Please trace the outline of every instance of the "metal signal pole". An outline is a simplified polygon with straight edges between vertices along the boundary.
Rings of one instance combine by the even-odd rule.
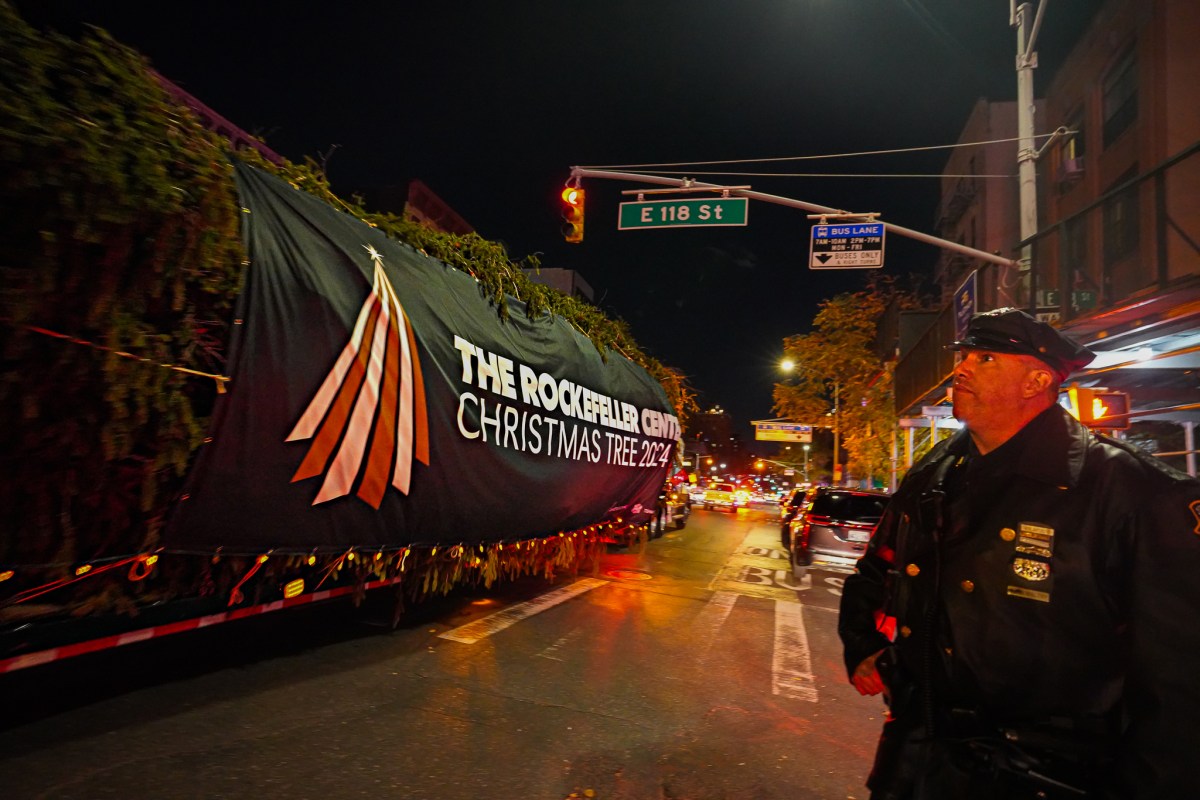
[[[1017,5],[1015,0],[1010,0],[1010,26],[1017,29],[1017,49],[1016,60],[1017,82],[1019,212],[1021,241],[1027,241],[1038,232],[1037,183],[1036,169],[1038,152],[1035,142],[1035,102],[1033,80],[1033,71],[1037,65],[1037,56],[1034,47],[1048,0],[1041,0],[1037,5],[1035,17],[1033,5],[1027,2]],[[1022,250],[1020,258],[1020,276],[1028,275],[1032,266],[1032,246],[1026,245]],[[1017,284],[1012,280],[1001,280],[1001,290],[1007,293],[1008,287]],[[1018,306],[1017,298],[1009,296],[1008,305]]]
[[[727,189],[730,195],[829,215],[848,214],[846,211],[781,196],[734,187],[728,187],[706,182],[640,173],[627,173],[576,166],[571,168],[571,177],[578,178],[607,179],[686,188]],[[889,232],[988,262],[1008,267],[1017,266],[1017,262],[995,254],[908,228],[879,220]]]

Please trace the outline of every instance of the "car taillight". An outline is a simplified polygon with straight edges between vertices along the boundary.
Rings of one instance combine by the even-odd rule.
[[[799,527],[795,537],[795,545],[797,549],[802,550],[807,549],[809,541],[811,527],[811,523],[806,520]]]

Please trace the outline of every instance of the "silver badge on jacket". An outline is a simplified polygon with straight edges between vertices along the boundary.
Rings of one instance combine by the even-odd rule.
[[[1051,565],[1049,561],[1053,555],[1055,530],[1051,527],[1040,523],[1020,522],[1017,531],[1007,528],[1001,533],[1004,540],[1014,540],[1014,551],[1021,555],[1013,559],[1012,568],[1016,575],[1028,582],[1035,583],[1049,580],[1051,576]],[[1008,586],[1007,595],[1045,602],[1050,602],[1050,592],[1015,586]]]
[[[1048,563],[1032,559],[1022,558],[1015,558],[1013,564],[1013,569],[1016,574],[1028,581],[1043,581],[1049,578],[1050,574],[1050,566]]]

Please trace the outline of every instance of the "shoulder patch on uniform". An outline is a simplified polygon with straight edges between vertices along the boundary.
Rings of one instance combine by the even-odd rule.
[[[1200,500],[1196,500],[1189,503],[1189,508],[1196,520],[1196,525],[1193,530],[1193,534],[1200,535]]]

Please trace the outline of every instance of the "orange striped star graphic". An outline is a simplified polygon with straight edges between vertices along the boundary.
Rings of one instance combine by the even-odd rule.
[[[352,335],[286,441],[313,440],[292,482],[323,475],[324,479],[313,505],[348,495],[358,482],[357,496],[378,510],[389,484],[407,496],[410,490],[414,460],[429,466],[430,461],[425,391],[413,329],[383,268],[381,254],[370,245],[365,246],[374,264],[373,288],[361,306]]]

